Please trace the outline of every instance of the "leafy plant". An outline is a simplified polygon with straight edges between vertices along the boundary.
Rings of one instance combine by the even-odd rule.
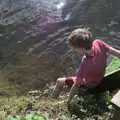
[[[31,114],[27,114],[23,116],[21,115],[17,115],[13,116],[9,115],[7,119],[8,120],[49,120],[48,117],[48,115],[47,114],[39,115],[34,112],[29,113]]]

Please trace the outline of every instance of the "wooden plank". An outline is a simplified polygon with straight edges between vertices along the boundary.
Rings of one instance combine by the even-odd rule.
[[[117,84],[115,85],[114,82],[113,83],[113,87],[114,85],[117,87],[115,88],[119,88],[120,89],[119,86],[120,85],[119,80],[120,82],[120,59],[116,57],[113,57],[112,61],[111,62],[107,68],[108,72],[107,73],[105,76],[106,78],[110,78],[114,80]],[[111,99],[111,101],[112,103],[116,105],[116,106],[120,108],[120,90],[112,97],[114,98]],[[116,80],[118,80],[117,81],[119,82],[116,82]]]
[[[116,106],[120,108],[120,89],[113,97],[111,100],[112,103],[116,105]]]
[[[115,71],[111,73],[104,77],[103,81],[95,88],[94,87],[91,91],[93,94],[100,93],[107,91],[113,92],[112,91],[120,89],[120,70],[116,70],[118,71]]]
[[[113,57],[112,61],[111,62],[106,69],[106,73],[103,80],[100,84],[100,85],[96,87],[93,91],[96,91],[96,93],[99,93],[107,91],[113,91],[119,89],[120,89],[120,59],[116,57]]]
[[[113,117],[108,120],[120,120],[120,109],[119,108],[115,108],[117,109],[114,111],[114,113]]]

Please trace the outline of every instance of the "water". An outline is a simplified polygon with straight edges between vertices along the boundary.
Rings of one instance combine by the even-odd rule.
[[[45,79],[45,81],[54,81],[60,75],[67,75],[74,72],[72,68],[75,70],[78,63],[78,58],[75,53],[71,50],[67,44],[67,38],[69,34],[74,28],[83,27],[89,27],[93,33],[93,37],[102,39],[114,47],[120,49],[120,41],[119,43],[120,33],[119,29],[120,27],[120,9],[119,4],[120,4],[119,0],[60,0],[4,0],[0,0],[0,55],[1,63],[4,63],[6,66],[10,61],[14,62],[17,58],[16,56],[22,53],[27,56],[27,55],[32,57],[34,56],[35,61],[29,61],[25,64],[31,64],[29,65],[35,69],[30,68],[24,68],[23,71],[26,69],[26,74],[31,75],[30,71],[34,70],[33,75],[37,77],[35,77],[35,81],[39,79],[41,80]],[[19,74],[23,74],[21,71]],[[21,59],[24,61],[24,58]]]

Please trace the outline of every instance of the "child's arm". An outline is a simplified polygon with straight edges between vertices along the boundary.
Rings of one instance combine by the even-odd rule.
[[[109,48],[109,52],[114,55],[118,57],[120,57],[120,50],[118,50],[110,46]]]
[[[112,47],[106,43],[102,41],[100,41],[101,45],[105,47],[107,49],[107,53],[108,52],[118,57],[120,57],[120,50],[116,49]]]

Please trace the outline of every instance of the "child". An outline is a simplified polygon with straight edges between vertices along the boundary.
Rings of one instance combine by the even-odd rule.
[[[76,29],[73,31],[72,32],[68,38],[68,42],[69,44],[78,54],[83,56],[82,59],[79,69],[76,75],[76,76],[67,77],[59,78],[57,80],[55,88],[53,92],[53,96],[56,97],[58,97],[60,92],[63,88],[64,85],[68,85],[72,86],[70,91],[69,96],[68,102],[69,104],[74,95],[81,91],[81,94],[83,91],[88,92],[89,92],[90,89],[94,88],[100,84],[104,77],[106,65],[107,63],[107,53],[110,53],[116,56],[120,57],[120,50],[113,48],[104,42],[100,40],[97,39],[95,40],[92,39],[92,34],[88,29],[82,28],[78,28],[80,29]]]

